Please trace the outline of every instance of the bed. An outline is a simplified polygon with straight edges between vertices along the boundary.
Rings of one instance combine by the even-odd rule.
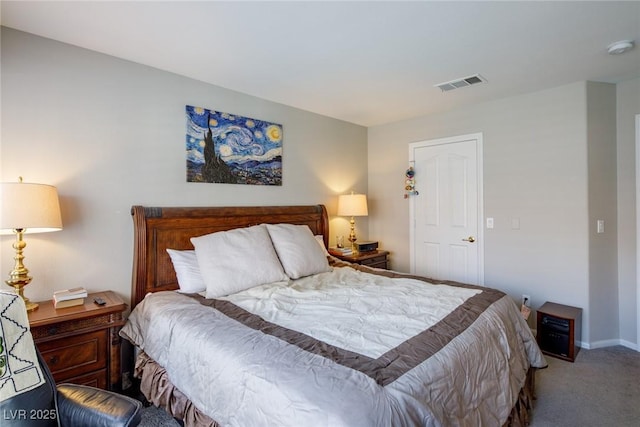
[[[547,364],[512,298],[497,290],[451,282],[444,282],[340,262],[323,251],[328,245],[328,218],[324,205],[306,206],[228,207],[133,207],[134,247],[131,314],[120,334],[138,348],[135,375],[140,378],[140,389],[149,401],[165,409],[188,426],[507,426],[526,425],[534,396],[535,370]],[[191,257],[188,271],[179,257],[196,254],[196,268]],[[198,274],[197,286],[184,285]]]

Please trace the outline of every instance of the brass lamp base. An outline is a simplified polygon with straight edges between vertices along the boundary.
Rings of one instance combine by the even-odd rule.
[[[14,288],[16,294],[21,297],[25,304],[27,311],[32,311],[38,308],[38,304],[30,302],[29,299],[24,296],[24,287],[30,283],[32,279],[28,274],[29,272],[22,262],[24,258],[23,251],[26,245],[22,238],[24,229],[15,229],[14,231],[16,235],[16,240],[13,245],[16,252],[14,257],[15,263],[14,268],[10,273],[10,279],[5,281],[6,284]]]
[[[348,239],[351,243],[352,247],[352,251],[355,255],[356,254],[358,253],[358,248],[355,242],[356,242],[357,238],[355,232],[355,220],[353,216],[352,216],[350,220],[350,233]]]
[[[23,301],[24,301],[26,308],[28,312],[35,310],[40,306],[36,303],[31,302],[28,298],[24,296],[24,293],[23,286],[19,285],[12,285],[9,280],[8,280],[4,282],[6,283],[10,286],[14,287],[15,293],[20,296]]]

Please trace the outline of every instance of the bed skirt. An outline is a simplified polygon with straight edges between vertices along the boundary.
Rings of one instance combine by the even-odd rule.
[[[165,369],[147,355],[144,351],[140,351],[136,361],[134,375],[141,380],[140,385],[140,390],[147,400],[156,406],[162,408],[174,417],[183,421],[185,427],[221,427],[218,423],[202,412],[178,389],[169,380]],[[509,416],[503,427],[524,427],[529,425],[529,419],[535,397],[535,368],[530,368],[527,373],[525,383]]]
[[[535,375],[537,368],[530,367],[527,373],[524,386],[521,389],[515,404],[503,427],[524,427],[529,425],[530,417],[530,413],[533,408],[533,402],[535,399]]]
[[[165,369],[147,355],[144,351],[140,351],[135,364],[134,376],[140,379],[140,390],[147,400],[156,406],[164,409],[173,417],[183,421],[185,427],[220,427],[220,425],[198,409],[193,404],[182,392],[173,385],[169,379]]]

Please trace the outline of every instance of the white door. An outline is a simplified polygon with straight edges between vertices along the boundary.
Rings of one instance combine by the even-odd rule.
[[[483,253],[482,200],[482,134],[474,134],[450,138],[418,142],[410,144],[410,158],[415,170],[416,189],[420,193],[410,198],[411,250],[411,272],[416,274],[442,280],[451,280],[474,284],[484,284]]]

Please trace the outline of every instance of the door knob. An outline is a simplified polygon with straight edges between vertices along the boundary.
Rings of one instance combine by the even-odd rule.
[[[475,242],[475,238],[472,236],[467,237],[469,238],[462,239],[462,241],[466,241],[471,243]]]

